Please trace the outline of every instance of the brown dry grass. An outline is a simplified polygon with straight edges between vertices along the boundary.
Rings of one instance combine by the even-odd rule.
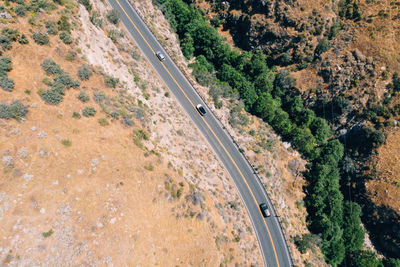
[[[367,191],[374,202],[379,205],[383,205],[388,207],[400,214],[400,133],[397,128],[388,131],[388,136],[385,144],[378,148],[378,154],[374,161],[378,179],[368,181],[366,184]]]
[[[365,17],[378,14],[381,9],[385,11],[390,15],[387,17],[380,17],[378,16],[374,17],[372,23],[363,23],[366,27],[356,27],[355,41],[352,45],[352,48],[357,48],[365,54],[369,56],[373,56],[379,58],[389,67],[394,71],[400,71],[400,57],[398,52],[400,48],[400,18],[396,19],[392,18],[400,13],[400,7],[396,5],[390,5],[391,0],[383,0],[378,3],[371,3],[369,4],[364,0],[360,2],[360,7],[363,11]],[[393,10],[392,7],[396,7]]]
[[[29,46],[13,43],[13,49],[7,52],[12,58],[13,70],[7,74],[14,79],[16,87],[12,93],[0,90],[0,101],[19,99],[30,106],[26,120],[22,124],[12,120],[0,122],[0,151],[8,150],[16,165],[11,169],[0,165],[0,203],[2,219],[0,230],[0,259],[4,260],[9,254],[13,264],[29,266],[44,262],[54,266],[99,264],[105,264],[110,260],[114,265],[169,266],[181,265],[204,266],[218,266],[222,260],[230,264],[253,261],[243,255],[255,254],[259,257],[258,251],[246,250],[238,247],[257,244],[252,233],[244,232],[240,243],[232,242],[234,230],[233,224],[224,222],[215,207],[214,199],[206,192],[201,191],[206,200],[204,207],[214,220],[175,216],[191,205],[185,202],[184,197],[189,191],[189,182],[162,160],[165,156],[173,159],[174,151],[167,151],[159,156],[147,155],[132,143],[132,129],[108,118],[110,125],[100,127],[98,119],[106,116],[92,99],[87,103],[82,103],[76,98],[80,90],[72,89],[67,90],[63,102],[56,106],[45,104],[37,93],[39,89],[48,87],[41,80],[46,76],[39,64],[46,58],[52,58],[76,80],[78,67],[87,63],[80,54],[76,60],[71,62],[64,59],[66,52],[76,47],[65,46],[56,36],[51,38],[49,46],[36,45],[31,38]],[[81,86],[91,97],[96,90],[103,91],[110,97],[121,97],[119,89],[105,88],[102,74],[95,74],[87,81],[82,82]],[[179,201],[167,201],[164,182],[167,175],[175,181],[184,183],[184,194]],[[80,112],[85,106],[94,106],[97,111],[95,118],[72,119],[73,112]],[[30,36],[27,18],[8,26]],[[217,248],[215,238],[217,233],[223,233],[229,239]],[[17,151],[24,147],[29,150],[28,158],[20,158]],[[210,151],[198,146],[199,152],[211,160]],[[155,78],[149,67],[140,73]],[[73,144],[68,148],[60,142],[64,139],[70,140]],[[37,138],[40,131],[47,133],[46,139]],[[55,232],[49,237],[41,235],[51,229]],[[172,100],[163,100],[176,108],[178,104]],[[25,180],[24,174],[34,175],[31,181]],[[227,191],[220,183],[213,189]],[[60,213],[64,206],[72,207],[64,214]],[[144,170],[147,165],[154,165],[154,171]],[[40,156],[39,151],[47,151],[49,156]],[[43,15],[42,19],[57,18],[51,15]],[[176,151],[188,144],[175,145]],[[192,130],[196,136],[195,142],[199,142],[198,133]],[[11,133],[13,129],[19,129],[20,134]],[[155,84],[161,89],[161,83],[156,79]],[[205,177],[204,173],[198,171],[197,176]],[[98,160],[98,165],[93,165],[94,158]],[[232,194],[232,198],[238,198],[237,194]],[[78,30],[73,36],[80,36]],[[24,90],[32,91],[29,95]]]

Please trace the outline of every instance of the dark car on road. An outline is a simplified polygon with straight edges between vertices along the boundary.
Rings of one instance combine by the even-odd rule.
[[[204,107],[200,104],[199,103],[196,107],[196,108],[201,115],[204,116],[206,113],[206,111]]]
[[[260,209],[264,217],[269,217],[271,216],[270,212],[266,203],[262,203],[258,206],[260,206]]]

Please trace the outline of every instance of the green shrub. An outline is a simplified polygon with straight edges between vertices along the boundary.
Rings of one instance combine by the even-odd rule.
[[[78,96],[78,99],[82,102],[84,103],[89,101],[90,99],[89,95],[88,95],[83,91],[81,91]]]
[[[36,13],[40,12],[41,9],[48,11],[56,9],[57,7],[54,3],[49,1],[50,0],[31,0],[29,6],[29,10],[30,10]]]
[[[119,115],[121,115],[116,111],[112,111],[114,112],[110,112],[112,113],[110,114],[112,118],[118,120],[119,119]]]
[[[84,6],[89,13],[89,15],[92,9],[92,6],[89,0],[79,0],[78,2]]]
[[[62,32],[59,34],[59,38],[66,44],[70,44],[72,43],[72,39],[70,34],[67,32]]]
[[[105,76],[105,85],[108,87],[112,88],[116,88],[117,84],[118,86],[119,80],[118,78],[115,78],[107,76],[106,78]]]
[[[40,31],[38,32],[33,33],[32,37],[37,44],[41,45],[45,45],[49,44],[49,38],[47,34]]]
[[[46,73],[48,75],[57,74],[61,74],[62,72],[62,70],[60,66],[51,59],[49,58],[45,59],[44,60],[41,64],[41,66]]]
[[[0,57],[0,75],[4,75],[11,70],[12,70],[12,66],[11,57],[9,55],[5,55],[5,56]]]
[[[114,10],[109,11],[107,15],[107,19],[112,23],[114,24],[118,24],[120,19],[120,14],[117,10],[113,9]]]
[[[85,107],[82,112],[82,115],[86,117],[88,117],[95,116],[96,112],[95,108],[91,107]]]
[[[68,20],[68,17],[64,16],[66,15],[62,15],[58,21],[57,24],[58,24],[58,28],[61,32],[62,31],[70,32],[71,28],[71,25]]]
[[[72,141],[71,141],[68,139],[64,139],[62,140],[61,141],[61,142],[64,146],[69,147],[72,145]]]
[[[24,5],[18,5],[15,7],[15,11],[16,15],[21,16],[19,17],[24,17],[26,15],[27,9]]]
[[[3,50],[7,50],[11,49],[12,45],[12,42],[9,37],[4,35],[0,35],[0,44]]]
[[[41,97],[45,102],[49,104],[56,105],[60,103],[63,99],[63,97],[65,94],[64,88],[62,86],[58,85],[55,86],[41,93]]]
[[[82,118],[81,117],[80,113],[76,112],[73,112],[73,113],[72,117],[78,119]]]
[[[85,65],[81,66],[78,70],[78,77],[82,80],[88,80],[92,74],[91,70],[86,66]]]
[[[56,22],[54,21],[46,21],[45,24],[46,30],[47,28],[47,33],[52,35],[56,35],[58,32],[58,26]]]
[[[18,100],[14,100],[11,104],[1,103],[0,104],[0,118],[5,119],[9,119],[13,118],[18,120],[25,117],[28,112],[27,106],[25,106]]]
[[[76,54],[76,53],[77,52],[70,50],[66,53],[65,58],[66,60],[71,61],[75,60]]]
[[[101,103],[103,103],[106,97],[104,94],[105,93],[99,92],[94,92],[93,97],[93,98],[95,101],[96,102],[100,104]]]
[[[17,41],[20,35],[17,29],[13,29],[6,27],[2,29],[1,34],[5,36],[9,37],[10,41]]]
[[[97,11],[93,11],[91,15],[90,16],[90,20],[92,24],[98,27],[102,28],[103,24],[103,20],[102,20],[100,15]]]
[[[106,118],[102,118],[98,119],[98,121],[101,126],[105,126],[109,125],[109,124]]]
[[[14,83],[13,79],[6,76],[4,76],[0,78],[0,87],[2,87],[2,89],[6,91],[10,91],[11,92],[14,88]]]
[[[21,34],[21,35],[18,40],[19,43],[22,44],[28,44],[29,42],[29,41],[26,36],[25,34]]]
[[[45,237],[46,238],[51,236],[54,232],[51,228],[48,232],[46,232],[42,233],[43,237]]]
[[[69,89],[70,88],[79,88],[80,84],[80,82],[71,78],[68,73],[64,72],[60,73],[62,74],[57,75],[54,79],[54,83],[62,84],[65,88]]]

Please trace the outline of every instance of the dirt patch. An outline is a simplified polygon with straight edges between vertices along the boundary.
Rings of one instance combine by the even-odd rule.
[[[397,129],[388,130],[387,142],[378,149],[378,154],[375,159],[375,165],[377,180],[369,180],[365,185],[371,199],[379,206],[383,205],[390,208],[398,214],[400,215],[400,142],[400,133]]]

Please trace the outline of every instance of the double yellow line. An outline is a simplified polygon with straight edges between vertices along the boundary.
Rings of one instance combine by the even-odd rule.
[[[258,203],[248,183],[240,169],[235,162],[230,154],[217,136],[203,117],[201,116],[202,119],[206,125],[212,133],[218,142],[230,159],[237,169],[251,194],[254,201],[258,207]],[[129,16],[118,0],[115,0],[121,9],[139,34],[154,54],[155,54],[155,52],[136,25]],[[166,67],[164,63],[160,61],[160,62],[163,67],[167,72],[192,106],[195,110],[196,108],[195,106],[189,98],[186,93],[179,84]],[[277,255],[275,246],[273,241],[271,235],[270,231],[267,225],[265,220],[263,219],[264,224],[266,228],[272,245],[277,265],[279,267],[279,261]],[[261,212],[259,208],[258,210],[259,212],[261,217],[263,217],[262,213]]]

